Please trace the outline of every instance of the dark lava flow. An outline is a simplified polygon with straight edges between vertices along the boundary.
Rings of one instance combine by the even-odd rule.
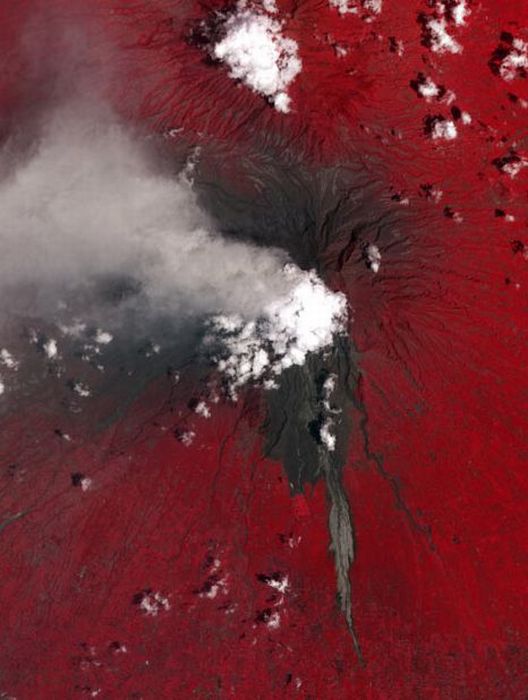
[[[375,189],[361,168],[323,168],[314,173],[307,172],[300,164],[288,163],[279,167],[280,159],[271,157],[256,167],[246,161],[242,179],[252,184],[255,191],[244,198],[229,189],[228,182],[203,180],[197,174],[197,184],[204,194],[203,203],[216,220],[220,230],[225,236],[287,250],[293,260],[303,269],[315,269],[325,277],[325,251],[330,250],[328,269],[339,271],[352,255],[359,253],[364,265],[369,267],[364,252],[368,244],[394,245],[398,238],[395,213],[376,198]],[[323,353],[309,355],[303,366],[290,368],[281,375],[278,389],[267,392],[267,416],[262,428],[265,439],[265,455],[281,461],[288,477],[292,494],[303,493],[306,484],[325,481],[329,506],[329,529],[335,561],[338,598],[360,662],[364,662],[352,617],[350,570],[355,558],[355,542],[350,506],[342,481],[342,471],[348,459],[350,432],[361,428],[352,425],[352,408],[358,405],[357,387],[360,371],[354,360],[356,354],[349,338],[337,337],[334,347]],[[331,400],[338,418],[334,422],[335,450],[328,450],[320,436],[325,419],[323,385],[330,376],[337,378]]]
[[[265,454],[281,461],[288,475],[293,494],[302,492],[306,483],[321,479],[325,481],[329,505],[329,528],[336,569],[338,598],[361,663],[363,659],[352,619],[350,569],[355,559],[355,542],[349,503],[342,481],[342,470],[347,461],[352,407],[355,403],[358,371],[351,361],[351,349],[349,341],[341,336],[332,350],[320,355],[311,355],[302,367],[291,368],[283,374],[279,388],[268,395],[268,418],[263,427],[266,437]],[[338,416],[332,428],[336,437],[335,450],[329,450],[321,438],[321,430],[328,413],[324,409],[324,383],[331,375],[337,379],[332,395],[333,412]]]

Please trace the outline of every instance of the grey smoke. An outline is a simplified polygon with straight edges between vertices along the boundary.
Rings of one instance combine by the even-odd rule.
[[[94,314],[105,312],[98,303],[97,291],[111,280],[125,280],[132,291],[122,304],[139,308],[146,319],[168,315],[176,324],[179,318],[223,312],[255,317],[269,300],[286,291],[287,283],[281,271],[287,254],[223,238],[198,203],[188,171],[171,176],[157,164],[148,147],[104,109],[95,109],[84,103],[62,108],[47,119],[30,151],[0,181],[0,304],[2,313],[30,312],[44,316],[53,314],[59,303],[81,296]]]

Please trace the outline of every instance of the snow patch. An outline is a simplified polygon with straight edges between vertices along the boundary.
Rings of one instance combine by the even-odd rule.
[[[226,19],[223,26],[223,37],[210,48],[211,55],[228,66],[232,78],[241,81],[255,92],[264,96],[274,105],[276,110],[283,113],[289,113],[291,101],[287,91],[290,86],[302,69],[302,63],[298,54],[297,42],[282,35],[283,23],[271,16],[276,10],[275,3],[264,2],[263,9],[247,9],[242,1],[237,4],[237,11]]]

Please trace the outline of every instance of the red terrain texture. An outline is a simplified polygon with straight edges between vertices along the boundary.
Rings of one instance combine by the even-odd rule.
[[[3,414],[1,436],[1,613],[0,697],[21,700],[71,698],[310,698],[499,700],[528,698],[528,519],[527,261],[524,253],[528,222],[527,80],[521,71],[509,82],[492,70],[498,46],[508,52],[512,36],[528,39],[528,7],[522,0],[472,2],[466,24],[450,31],[464,49],[458,54],[433,52],[423,27],[436,8],[424,0],[385,0],[380,16],[341,15],[324,0],[278,0],[288,34],[298,42],[304,68],[291,88],[292,114],[280,115],[217,66],[208,65],[201,50],[188,40],[193,24],[223,7],[221,3],[180,0],[80,0],[74,2],[23,0],[0,7],[2,128],[4,137],[17,120],[51,100],[45,77],[57,69],[57,55],[70,56],[76,40],[54,32],[67,15],[91,26],[90,61],[115,65],[103,89],[125,120],[145,124],[157,133],[180,128],[187,140],[221,154],[212,168],[253,196],[239,159],[258,163],[270,148],[287,151],[311,170],[341,165],[360,173],[391,223],[378,240],[383,262],[377,276],[365,267],[360,251],[340,240],[318,250],[326,281],[347,294],[353,313],[350,331],[360,375],[345,482],[355,528],[357,558],[351,570],[353,615],[365,663],[360,665],[337,602],[333,554],[329,551],[328,506],[323,482],[292,497],[281,464],[262,457],[263,400],[254,390],[234,404],[218,404],[210,421],[191,416],[198,436],[189,448],[174,438],[173,427],[194,389],[170,396],[167,378],[154,379],[112,424],[58,424],[47,394]],[[425,100],[415,89],[422,73],[455,94],[455,100]],[[430,132],[439,116],[457,123],[457,139],[432,139]],[[41,59],[31,62],[20,48],[21,36],[41,48]],[[86,491],[72,485],[72,472],[90,476],[93,486]],[[78,437],[69,444],[54,432],[59,427]],[[471,124],[463,124],[458,112],[471,114]],[[349,50],[337,56],[336,44]]]

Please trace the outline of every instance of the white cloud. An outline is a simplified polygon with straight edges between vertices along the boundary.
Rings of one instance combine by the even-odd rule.
[[[194,431],[190,430],[189,430],[182,432],[178,437],[179,441],[186,447],[187,447],[191,446],[193,442],[196,435]]]
[[[368,244],[366,251],[367,257],[367,261],[368,265],[372,272],[376,274],[380,270],[382,256],[378,246],[374,244]]]
[[[105,345],[110,343],[113,339],[113,335],[106,331],[100,329],[96,329],[95,341],[96,343]]]
[[[285,37],[282,32],[282,23],[271,16],[269,8],[268,13],[255,9],[245,9],[244,4],[239,3],[237,11],[228,16],[223,26],[223,37],[211,47],[211,55],[229,67],[231,77],[241,81],[251,89],[269,99],[278,111],[285,113],[289,112],[291,100],[287,92],[288,88],[302,70],[302,64],[298,54],[298,45],[293,39]],[[268,8],[274,6],[267,3]]]
[[[228,577],[226,576],[211,584],[211,585],[208,589],[198,594],[200,598],[205,598],[212,599],[216,598],[219,593],[228,594],[228,589],[227,585]]]
[[[323,387],[323,404],[326,410],[329,411],[331,410],[329,400],[336,387],[337,381],[337,375],[331,373],[325,380]]]
[[[196,406],[195,409],[195,413],[200,416],[204,418],[208,418],[212,415],[211,414],[210,410],[207,405],[204,401],[200,401]]]
[[[271,587],[276,590],[282,594],[286,593],[289,589],[290,585],[289,583],[289,579],[287,575],[280,577],[269,577],[266,581],[267,585]]]
[[[168,612],[171,607],[168,597],[164,596],[159,592],[145,592],[139,605],[140,610],[147,616],[157,616],[162,611]]]
[[[73,386],[73,391],[83,398],[87,398],[91,396],[91,392],[88,386],[85,384],[81,382],[75,382]]]
[[[334,426],[332,419],[327,418],[320,429],[320,438],[322,442],[329,451],[334,451],[336,443],[336,437],[332,431],[332,429]]]
[[[280,615],[278,611],[273,611],[269,616],[266,621],[266,624],[269,629],[277,629],[280,627],[281,621]]]
[[[92,486],[92,479],[88,477],[83,477],[80,481],[81,490],[84,492],[89,491]]]
[[[330,0],[330,5],[338,10],[342,14],[358,14],[360,9],[362,9],[373,14],[380,14],[382,9],[382,0]]]
[[[518,38],[513,38],[512,47],[508,53],[500,63],[499,68],[500,75],[505,81],[509,82],[515,79],[523,71],[528,71],[528,43]]]
[[[221,342],[221,348],[215,359],[218,368],[228,380],[232,396],[236,398],[236,390],[248,382],[271,381],[274,387],[274,378],[291,366],[304,364],[308,353],[317,352],[331,345],[335,334],[344,332],[347,315],[346,299],[343,294],[330,291],[313,271],[304,272],[291,263],[283,268],[283,277],[289,284],[289,289],[285,294],[274,298],[264,306],[261,314],[255,320],[245,321],[239,316],[218,315],[212,318],[210,324],[210,334],[205,340],[210,344]]]
[[[420,95],[428,101],[438,97],[440,93],[440,89],[434,82],[430,77],[426,77],[423,81],[419,83],[417,89]]]
[[[444,18],[436,18],[432,17],[427,20],[426,26],[428,31],[431,44],[431,48],[434,52],[441,53],[452,53],[454,54],[462,52],[462,46],[449,34],[447,22]]]
[[[63,335],[78,338],[85,332],[86,328],[86,324],[75,319],[71,324],[58,324],[59,329]]]
[[[458,26],[465,25],[466,19],[471,13],[466,0],[458,0],[450,9],[450,14],[454,22]]]
[[[276,13],[278,10],[275,0],[262,0],[262,5],[264,10],[269,13]]]
[[[508,175],[513,179],[520,173],[522,169],[528,166],[528,159],[521,159],[518,161],[512,161],[507,163],[503,165],[501,169],[504,173]]]
[[[322,392],[322,407],[324,411],[324,418],[319,432],[319,436],[323,445],[331,452],[335,450],[336,442],[336,436],[334,431],[335,425],[334,416],[338,415],[342,410],[333,408],[330,401],[332,395],[335,390],[337,383],[337,375],[331,373],[326,379],[323,385]]]
[[[48,359],[56,359],[58,356],[58,349],[57,342],[54,338],[50,338],[45,342],[43,346],[43,350]]]
[[[452,53],[454,54],[462,52],[462,45],[450,34],[450,30],[465,26],[467,17],[472,13],[466,0],[438,0],[434,8],[434,14],[427,18],[425,25],[432,51],[439,53]]]
[[[455,123],[451,120],[447,120],[439,119],[434,122],[431,131],[431,137],[435,140],[453,140],[458,137],[458,132]]]
[[[9,369],[17,370],[20,364],[6,348],[2,348],[0,351],[0,363]]]

